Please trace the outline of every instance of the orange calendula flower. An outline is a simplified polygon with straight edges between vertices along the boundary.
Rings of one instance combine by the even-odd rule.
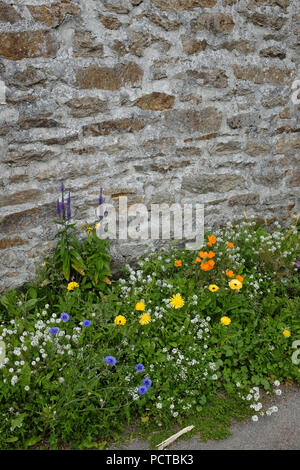
[[[174,265],[175,267],[179,267],[182,266],[182,261],[179,259],[174,261]]]
[[[226,276],[230,278],[234,277],[234,272],[231,270],[226,270],[225,272]]]
[[[233,248],[234,246],[235,245],[231,242],[227,242],[227,247],[229,248]]]
[[[210,261],[202,262],[201,265],[201,269],[204,271],[208,271],[212,269],[213,269],[213,268],[215,264],[216,263],[212,260],[208,260]]]
[[[201,258],[206,258],[208,255],[209,254],[205,251],[206,252],[200,251],[199,254]]]
[[[210,269],[207,263],[205,262],[206,263],[201,263],[201,270],[206,271],[208,271]]]
[[[215,235],[210,235],[212,236],[208,236],[208,240],[207,245],[211,247],[212,245],[216,243],[216,239]]]
[[[195,260],[195,263],[201,263],[202,262],[201,258],[197,257]]]
[[[215,253],[214,252],[210,250],[207,254],[207,257],[210,259],[214,257],[215,255]]]
[[[244,280],[243,276],[239,275],[237,275],[236,278],[238,281],[243,282]]]

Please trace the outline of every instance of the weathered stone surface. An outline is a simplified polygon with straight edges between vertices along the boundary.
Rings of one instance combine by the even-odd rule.
[[[49,119],[46,117],[40,116],[42,117],[32,118],[20,118],[18,123],[20,128],[20,129],[25,130],[33,128],[48,128],[59,127],[60,123],[53,119]]]
[[[72,133],[74,134],[60,136],[43,139],[40,141],[46,145],[64,145],[68,143],[73,141],[78,140],[79,136],[78,133]]]
[[[180,156],[201,156],[203,152],[202,151],[200,148],[196,147],[183,147],[181,148],[176,148],[176,154]]]
[[[274,84],[278,84],[283,83],[289,79],[291,72],[289,69],[284,69],[273,67],[267,69],[263,69],[259,67],[250,65],[246,67],[237,65],[233,65],[234,74],[237,79],[242,79],[250,81],[257,84],[268,83]]]
[[[105,27],[106,28],[112,30],[116,30],[120,28],[122,24],[117,17],[111,16],[98,15],[101,22]]]
[[[97,42],[97,41],[94,37],[91,32],[87,31],[77,31],[74,36],[73,53],[74,57],[103,57],[104,52],[103,51],[103,45]]]
[[[204,109],[200,111],[190,110],[174,110],[165,112],[165,123],[167,127],[173,129],[177,132],[199,132],[203,133],[217,131],[220,127],[222,119],[222,112],[213,107],[209,107]]]
[[[27,243],[22,239],[19,237],[16,237],[12,238],[4,238],[0,239],[0,250],[3,250],[7,248],[11,248],[17,246],[21,246]]]
[[[248,141],[244,150],[247,154],[254,157],[259,156],[263,156],[271,153],[271,150],[269,145],[267,144],[254,141]]]
[[[237,141],[230,141],[228,142],[220,142],[216,144],[210,148],[210,154],[215,155],[213,154],[222,155],[228,155],[240,152],[241,150],[241,143]]]
[[[281,7],[285,12],[290,3],[290,0],[250,0],[250,1],[247,6],[248,9],[254,9],[261,6],[277,6]]]
[[[124,42],[118,40],[114,40],[114,42],[112,48],[119,56],[123,56],[129,53],[127,46]]]
[[[239,129],[245,127],[255,127],[257,126],[259,122],[259,118],[257,114],[255,113],[241,113],[243,114],[236,115],[232,117],[227,119],[227,123],[230,128],[235,129]]]
[[[202,172],[197,175],[189,176],[185,176],[182,180],[182,190],[189,192],[194,192],[199,194],[203,194],[211,192],[215,192],[222,193],[235,189],[245,188],[245,180],[242,176],[238,175],[230,174],[205,174]]]
[[[203,67],[198,70],[187,70],[186,72],[175,75],[175,78],[181,79],[185,79],[189,81],[192,79],[196,80],[198,84],[212,86],[218,88],[226,88],[228,83],[228,78],[224,70],[217,68],[213,68]]]
[[[163,164],[165,163],[157,164],[151,164],[150,166],[150,170],[153,171],[161,173],[166,173],[170,171],[176,170],[180,168],[184,168],[190,166],[190,161],[188,160],[184,161],[180,161],[174,162],[171,164]]]
[[[286,52],[277,47],[274,47],[272,46],[265,49],[260,50],[260,51],[259,55],[262,57],[273,58],[277,58],[281,60],[285,59],[286,55]]]
[[[285,23],[287,19],[287,18],[279,16],[275,16],[264,14],[257,12],[255,12],[255,13],[247,15],[249,21],[256,25],[263,27],[268,27],[272,28],[276,30],[280,30]]]
[[[239,208],[242,204],[244,206],[255,205],[259,204],[260,198],[259,199],[259,194],[255,193],[246,193],[248,194],[243,194],[231,197],[228,201],[228,204],[230,207],[235,206],[239,206]]]
[[[138,15],[141,17],[145,17],[154,24],[160,27],[166,31],[169,31],[176,30],[180,27],[181,23],[177,21],[171,21],[166,18],[161,16],[154,13],[146,13],[148,14]]]
[[[40,0],[20,1],[0,0],[0,80],[6,85],[0,94],[0,194],[9,205],[2,207],[0,218],[0,250],[1,256],[0,289],[22,283],[34,276],[34,262],[40,262],[43,251],[54,246],[56,201],[62,179],[72,194],[74,219],[80,224],[93,218],[100,186],[104,187],[105,198],[111,195],[117,205],[119,195],[128,195],[131,203],[176,202],[182,197],[185,202],[206,201],[205,225],[209,229],[241,216],[244,211],[269,220],[277,218],[287,224],[289,214],[300,210],[295,205],[299,184],[300,127],[298,117],[300,106],[293,103],[293,83],[297,78],[300,49],[300,18],[298,0],[98,0]],[[114,241],[112,249],[114,263],[133,260],[143,249],[143,243]]]
[[[111,1],[109,0],[105,0],[102,2],[107,10],[114,11],[115,13],[122,14],[128,14],[130,10],[129,7],[129,2],[125,0],[115,0]]]
[[[52,156],[53,158],[54,152],[50,151],[51,150],[43,151],[30,150],[18,151],[15,149],[11,149],[2,157],[1,161],[4,163],[8,163],[13,166],[26,166],[35,161],[45,161],[50,160]]]
[[[207,44],[206,40],[196,40],[192,38],[188,35],[182,35],[181,38],[183,51],[187,54],[190,55],[197,53],[199,51],[203,51],[207,48]]]
[[[9,80],[9,85],[17,87],[21,89],[21,90],[25,90],[34,86],[38,84],[41,84],[45,82],[46,76],[42,70],[32,66],[28,66],[27,68],[20,72],[16,72]]]
[[[199,7],[206,8],[210,8],[215,6],[218,0],[151,0],[152,3],[158,8],[165,11],[177,11],[192,10]]]
[[[41,30],[37,31],[32,31],[0,33],[0,55],[9,60],[20,60],[25,58],[46,57],[51,58],[55,57],[58,47],[57,43],[52,33],[48,31]]]
[[[76,73],[76,85],[81,88],[92,89],[94,88],[114,91],[126,85],[137,85],[141,80],[143,76],[143,70],[135,62],[130,62],[126,64],[121,64],[111,68],[109,67],[99,67],[95,65],[92,65],[86,68],[79,68]]]
[[[293,137],[289,136],[290,137],[284,137],[279,139],[276,144],[275,147],[275,154],[288,154],[300,149],[300,136]]]
[[[165,94],[167,93],[152,92],[152,93],[143,96],[136,101],[137,106],[143,109],[151,110],[155,111],[159,111],[172,108],[174,104],[175,97],[171,95]]]
[[[0,207],[3,207],[13,205],[17,205],[26,203],[31,202],[35,200],[39,200],[43,193],[42,191],[35,189],[30,189],[18,192],[11,195],[6,195],[0,196]]]
[[[234,50],[236,50],[243,54],[248,55],[250,51],[254,50],[254,47],[249,40],[237,40],[233,41],[225,41],[221,43],[221,44],[216,47],[219,49],[225,49],[231,52]]]
[[[274,90],[274,91],[263,97],[261,101],[262,106],[266,108],[271,108],[279,106],[283,106],[286,105],[289,100],[289,98],[280,95],[277,90]]]
[[[51,27],[56,27],[62,23],[68,14],[69,15],[80,17],[80,9],[69,1],[68,0],[64,0],[61,2],[56,2],[52,3],[50,7],[43,5],[38,6],[30,5],[27,6],[31,14],[35,21],[44,23]]]
[[[0,2],[0,22],[8,22],[11,24],[13,24],[21,20],[21,17],[17,12],[13,6],[6,3]]]
[[[293,173],[291,178],[290,179],[288,183],[288,186],[294,188],[300,188],[300,170],[298,169],[296,169]]]
[[[227,14],[219,13],[205,13],[201,15],[196,19],[191,20],[191,28],[192,32],[202,31],[203,30],[207,30],[214,33],[220,33],[227,34],[231,33],[234,27],[234,22],[232,16]]]
[[[282,119],[290,119],[291,117],[291,112],[289,108],[288,107],[284,108],[279,114],[279,117]]]
[[[193,93],[191,93],[186,95],[182,95],[179,97],[179,101],[182,102],[192,102],[198,105],[199,104],[203,102],[202,96],[191,94]]]
[[[149,151],[155,151],[159,150],[163,148],[169,148],[167,147],[172,146],[176,143],[176,139],[173,137],[163,137],[159,139],[155,139],[148,141],[144,142],[142,146],[143,146],[144,150]]]
[[[6,216],[0,217],[0,233],[7,235],[18,233],[21,226],[23,232],[27,229],[32,229],[32,227],[41,225],[51,221],[56,215],[56,210],[53,204],[49,203],[41,206],[36,206],[35,208],[13,213]]]
[[[83,98],[76,98],[69,101],[65,104],[70,108],[70,111],[71,116],[81,118],[90,116],[94,116],[100,113],[106,112],[108,109],[106,101],[102,100],[98,98],[90,97],[85,97]]]
[[[91,124],[87,125],[83,127],[83,137],[90,136],[104,136],[108,135],[112,133],[130,133],[137,132],[144,128],[146,123],[143,119],[124,118],[124,119],[105,121],[99,123]]]

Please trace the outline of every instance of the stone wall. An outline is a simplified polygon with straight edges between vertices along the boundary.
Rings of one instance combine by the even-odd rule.
[[[205,202],[205,224],[211,227],[242,218],[244,212],[263,218],[286,221],[292,212],[296,212],[300,178],[299,161],[300,138],[299,106],[292,101],[292,85],[300,76],[300,0],[61,0],[0,0],[0,98],[0,289],[21,284],[34,276],[34,265],[41,263],[43,253],[53,246],[55,203],[61,181],[71,190],[76,219],[83,223],[97,204],[99,187],[103,186],[105,195],[116,201],[119,194],[128,195],[128,203],[187,202]],[[120,262],[131,259],[143,250],[144,244],[124,242],[113,246],[113,258]]]

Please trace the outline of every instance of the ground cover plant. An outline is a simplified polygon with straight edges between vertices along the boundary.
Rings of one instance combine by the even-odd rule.
[[[250,219],[207,234],[201,251],[179,250],[176,243],[167,250],[146,253],[135,267],[125,266],[122,278],[112,279],[109,267],[109,243],[97,236],[97,223],[86,224],[81,230],[87,235],[78,238],[78,229],[71,219],[71,197],[64,203],[64,187],[62,187],[62,200],[58,202],[59,224],[57,248],[47,256],[39,271],[36,281],[19,289],[5,292],[0,299],[0,448],[65,448],[103,448],[122,436],[125,429],[146,434],[159,429],[153,436],[153,443],[161,440],[164,430],[192,423],[203,439],[225,437],[232,420],[247,418],[258,421],[262,415],[277,412],[276,406],[265,407],[264,394],[281,394],[280,384],[299,382],[299,365],[292,358],[294,341],[300,339],[299,227],[294,223],[285,231],[277,224],[266,228]]]

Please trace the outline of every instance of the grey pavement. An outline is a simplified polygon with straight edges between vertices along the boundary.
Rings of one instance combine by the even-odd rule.
[[[281,396],[275,396],[269,404],[278,406],[278,412],[271,415],[261,417],[257,423],[250,420],[240,423],[233,424],[231,428],[232,435],[228,438],[216,441],[212,440],[205,442],[200,442],[196,435],[189,440],[178,440],[165,449],[171,450],[300,450],[300,387],[294,386],[290,387],[279,387],[283,392]],[[150,449],[148,441],[133,440],[124,448],[127,450],[137,450]]]

